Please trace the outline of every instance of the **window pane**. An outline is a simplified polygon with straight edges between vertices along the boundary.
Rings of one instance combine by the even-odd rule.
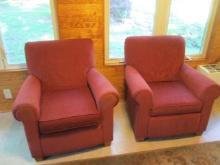
[[[126,37],[134,35],[151,35],[153,32],[154,19],[156,0],[122,0],[124,1],[118,0],[110,0],[110,16],[109,21],[110,25],[109,30],[109,57],[110,59],[115,58],[123,58],[124,56],[124,42]]]
[[[213,0],[172,0],[172,2],[169,21],[168,30],[168,34],[171,34],[176,35],[176,34],[180,35],[184,37],[186,41],[186,54],[194,56],[196,55],[200,55],[202,54],[205,38],[208,23],[210,8]]]
[[[24,44],[28,41],[44,40],[53,39],[54,33],[53,35],[52,22],[51,13],[49,4],[49,0],[0,0],[0,31],[2,35],[3,45],[6,53],[8,64],[20,64],[25,63],[24,50]]]

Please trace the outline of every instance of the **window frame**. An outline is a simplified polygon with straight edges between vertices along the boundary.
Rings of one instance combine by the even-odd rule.
[[[168,27],[170,15],[172,0],[156,0],[156,8],[154,17],[153,34],[154,35],[166,35],[168,31]],[[194,56],[192,56],[187,54],[184,56],[189,57],[190,60],[203,60],[207,58],[206,56],[208,49],[209,44],[211,37],[211,35],[213,28],[216,16],[219,3],[219,0],[212,0],[212,2],[207,24],[205,31],[203,47],[201,53],[202,54],[194,54]],[[110,15],[110,0],[105,0],[104,7],[104,17],[105,29],[104,27],[105,35],[104,39],[105,49],[104,51],[105,55],[104,54],[105,61],[105,65],[123,65],[124,63],[124,58],[110,58],[109,49],[109,27],[110,23],[109,19]]]
[[[12,70],[22,70],[27,68],[26,64],[25,63],[19,64],[8,64],[7,59],[7,57],[4,49],[4,45],[2,39],[1,30],[0,33],[0,71],[3,70],[3,71]],[[57,0],[49,0],[51,12],[52,23],[54,36],[54,39],[59,39],[58,20],[57,22],[57,8],[56,4]]]
[[[109,28],[108,24],[109,26],[110,8],[110,0],[105,0],[104,5],[104,22],[105,26],[104,27],[104,37],[105,35],[104,39],[104,41],[105,39],[104,44],[105,64],[112,65],[116,65],[125,63],[124,62],[124,58],[118,58],[110,59],[109,56]]]

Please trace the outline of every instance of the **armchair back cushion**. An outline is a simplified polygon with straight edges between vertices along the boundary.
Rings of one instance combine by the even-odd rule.
[[[26,54],[26,58],[28,69],[30,73],[38,78],[41,82],[43,91],[59,90],[75,88],[82,87],[87,85],[87,80],[86,76],[89,69],[94,66],[93,58],[93,54],[92,41],[88,39],[75,39],[73,40],[47,41],[42,42],[35,42],[27,43],[25,47]]]
[[[176,36],[165,36],[167,37],[161,36],[139,36],[137,37],[128,37],[125,42],[125,60],[127,65],[130,65],[137,69],[138,71],[143,77],[147,82],[164,81],[170,81],[177,80],[180,69],[184,61],[185,49],[185,45],[184,41],[182,37]]]

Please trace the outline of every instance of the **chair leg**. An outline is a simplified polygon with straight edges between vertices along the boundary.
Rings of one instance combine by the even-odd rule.
[[[199,131],[194,134],[197,136],[201,136],[203,133],[203,131]]]
[[[136,141],[144,141],[146,139],[143,137],[135,137]]]
[[[106,147],[111,145],[111,141],[109,142],[104,142],[104,146],[106,146]]]
[[[42,161],[45,159],[43,158],[35,158],[35,159],[37,162]]]

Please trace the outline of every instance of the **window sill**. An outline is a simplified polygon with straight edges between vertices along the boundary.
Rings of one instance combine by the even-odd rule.
[[[23,72],[27,71],[27,68],[8,68],[4,69],[2,69],[1,68],[0,73],[15,72]]]
[[[105,61],[105,65],[108,66],[121,66],[125,65],[124,59],[116,59],[112,60],[109,60]],[[204,62],[208,59],[200,57],[196,58],[188,57],[190,56],[185,56],[184,62]]]
[[[13,64],[9,65],[7,64],[3,66],[0,70],[0,72],[12,72],[19,71],[23,71],[27,70],[27,68],[26,64]]]
[[[27,71],[27,67],[26,64],[20,64],[16,65],[6,65],[4,69],[4,66],[1,70],[0,68],[0,72],[17,72],[22,71],[20,72],[25,71]]]
[[[124,59],[113,59],[111,60],[106,60],[105,63],[106,66],[121,66],[125,65]]]
[[[191,58],[190,56],[190,60],[187,61],[207,61],[206,60],[208,59],[203,57],[195,58]],[[184,60],[186,61],[188,60]]]

